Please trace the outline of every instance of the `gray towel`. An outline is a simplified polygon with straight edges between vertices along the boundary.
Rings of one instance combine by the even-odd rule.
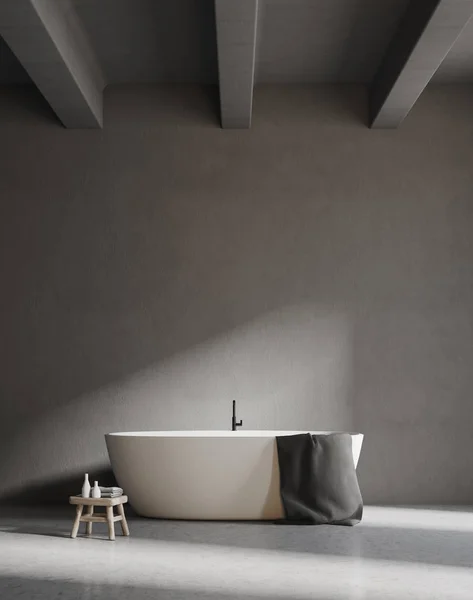
[[[353,459],[351,434],[345,433],[322,434],[306,434],[277,437],[277,445],[280,474],[280,491],[287,521],[311,524],[323,524],[354,525],[362,520],[363,503]]]

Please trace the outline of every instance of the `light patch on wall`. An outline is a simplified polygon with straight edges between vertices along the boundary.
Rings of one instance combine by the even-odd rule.
[[[40,419],[18,431],[9,446],[9,460],[0,465],[4,496],[25,488],[61,478],[80,471],[104,468],[109,464],[103,435],[110,431],[189,429],[229,429],[231,422],[231,400],[238,401],[238,414],[247,429],[312,430],[350,430],[352,421],[351,391],[352,383],[352,321],[347,313],[306,304],[300,304],[264,314],[253,321],[143,370],[123,380],[86,394],[41,415]]]

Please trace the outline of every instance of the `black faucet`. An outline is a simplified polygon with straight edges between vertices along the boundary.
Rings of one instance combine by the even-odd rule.
[[[237,423],[236,416],[236,402],[237,401],[233,400],[233,406],[232,425],[232,431],[236,431],[237,429],[237,427],[241,427],[243,425],[243,421],[241,420],[238,422]]]

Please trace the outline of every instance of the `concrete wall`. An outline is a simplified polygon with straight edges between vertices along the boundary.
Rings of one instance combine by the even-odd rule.
[[[213,96],[201,88],[123,87],[107,91],[104,131],[65,131],[38,98],[26,90],[0,94],[0,247],[0,483],[2,500],[51,496],[61,501],[82,472],[101,473],[108,465],[103,433],[115,430],[230,427],[231,400],[235,398],[246,428],[355,429],[367,434],[358,471],[366,502],[411,503],[468,503],[473,497],[473,255],[473,87],[428,89],[399,131],[367,130],[363,88],[257,88],[251,131],[220,131]]]

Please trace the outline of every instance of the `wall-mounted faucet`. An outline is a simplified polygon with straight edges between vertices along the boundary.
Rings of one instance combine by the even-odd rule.
[[[241,427],[243,425],[243,421],[241,420],[238,422],[237,423],[236,416],[236,402],[237,401],[233,400],[233,405],[232,424],[232,431],[236,431],[237,429],[237,427]]]

